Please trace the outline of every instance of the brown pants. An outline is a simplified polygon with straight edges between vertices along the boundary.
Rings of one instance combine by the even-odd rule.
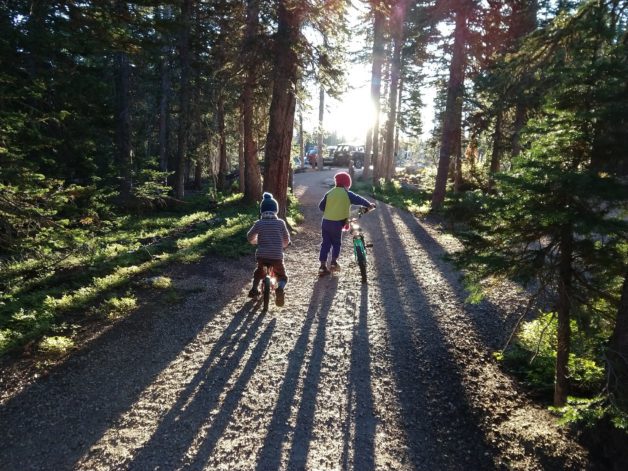
[[[260,258],[257,259],[257,267],[253,274],[255,287],[259,281],[264,278],[266,273],[265,269],[265,265],[271,265],[273,268],[275,276],[278,281],[283,281],[285,285],[288,280],[283,260],[275,260]]]

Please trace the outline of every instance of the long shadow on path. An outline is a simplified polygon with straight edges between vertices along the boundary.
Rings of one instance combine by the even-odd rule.
[[[413,462],[408,464],[414,469],[426,470],[441,469],[493,469],[492,450],[484,441],[484,435],[473,417],[468,404],[458,367],[447,348],[447,344],[431,309],[430,304],[417,280],[413,277],[413,266],[403,251],[398,249],[405,243],[396,231],[388,208],[383,205],[377,213],[381,237],[372,253],[379,280],[387,281],[386,286],[382,286],[382,304],[390,338],[390,348],[404,427]]]
[[[377,419],[375,415],[373,394],[371,380],[372,380],[368,325],[369,292],[367,283],[361,286],[361,293],[357,324],[354,324],[353,329],[351,349],[351,361],[348,379],[347,402],[347,413],[344,424],[344,439],[342,459],[342,470],[352,469],[366,471],[375,469],[375,455],[374,443]],[[353,457],[350,456],[351,424],[354,423],[353,434]]]
[[[204,363],[198,370],[195,376],[163,419],[149,441],[142,447],[133,460],[131,469],[145,469],[157,466],[172,467],[179,467],[201,427],[209,421],[210,413],[220,402],[220,397],[255,337],[263,321],[265,313],[250,309],[251,303],[248,303],[248,308],[239,312],[214,346]],[[205,454],[209,453],[217,441],[228,422],[224,416],[226,410],[235,408],[237,401],[233,402],[234,394],[240,397],[242,390],[252,375],[268,343],[275,324],[274,319],[267,327],[258,342],[231,392],[231,400],[222,405],[221,412],[214,417],[203,447]]]
[[[0,461],[3,469],[71,469],[116,421],[118,417],[132,406],[143,391],[196,337],[225,305],[216,305],[212,311],[199,311],[182,314],[176,319],[168,308],[155,313],[154,306],[142,309],[120,322],[43,378],[22,391],[0,408]]]
[[[316,319],[318,323],[316,334],[312,344],[311,358],[303,384],[303,393],[301,399],[290,452],[288,469],[305,469],[310,443],[312,438],[314,414],[322,361],[324,356],[325,338],[327,315],[333,302],[338,282],[337,277],[319,279],[315,285],[304,324],[294,347],[290,353],[288,365],[263,446],[258,456],[257,470],[274,470],[280,468],[283,447],[292,429],[288,423],[293,405],[295,404],[300,372],[305,361],[311,329]]]
[[[500,309],[484,298],[479,304],[465,304],[464,291],[461,286],[459,273],[445,258],[447,253],[444,247],[428,233],[412,214],[404,211],[398,211],[397,215],[413,235],[416,243],[422,248],[429,257],[439,273],[448,284],[460,305],[464,307],[466,316],[473,324],[474,329],[479,335],[484,345],[494,349],[501,348],[512,329],[517,315],[511,315],[506,319],[498,313]]]

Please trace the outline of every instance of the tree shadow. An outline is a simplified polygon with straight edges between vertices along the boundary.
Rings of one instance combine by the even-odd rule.
[[[154,305],[143,306],[127,318],[120,321],[85,347],[51,370],[49,374],[30,385],[5,403],[0,410],[3,438],[0,442],[0,462],[5,469],[71,469],[123,414],[131,408],[141,394],[170,363],[184,350],[230,301],[228,294],[225,303],[210,310],[177,313],[179,317],[175,319],[169,309],[156,310]],[[249,301],[233,318],[227,329],[231,333],[256,306]]]
[[[515,325],[517,319],[526,306],[518,306],[516,312],[505,315],[499,308],[485,298],[477,304],[471,304],[467,303],[464,295],[459,295],[464,291],[461,285],[461,275],[447,258],[447,251],[437,240],[432,237],[413,215],[404,211],[398,211],[397,215],[413,235],[417,244],[423,248],[433,263],[438,269],[440,274],[447,282],[456,296],[458,301],[463,305],[466,316],[472,323],[475,331],[479,336],[484,345],[494,350],[501,349]]]
[[[343,425],[344,431],[344,439],[342,457],[342,470],[354,469],[367,471],[375,469],[374,443],[377,420],[375,415],[373,395],[371,381],[371,363],[369,342],[368,321],[368,284],[362,284],[360,303],[357,322],[353,326],[350,369],[348,377],[347,402],[347,414]],[[353,435],[352,458],[350,455],[351,427],[354,423]]]
[[[403,463],[414,469],[490,469],[494,467],[492,458],[493,452],[485,441],[485,436],[473,415],[467,400],[459,368],[447,347],[447,343],[421,286],[413,275],[413,268],[407,256],[398,249],[404,242],[395,230],[389,208],[384,206],[376,213],[381,237],[372,254],[378,278],[387,280],[385,295],[381,299],[389,337],[392,365],[398,391],[398,397],[412,463]]]
[[[254,304],[253,309],[247,308],[237,313],[231,324],[223,333],[194,377],[162,420],[151,438],[134,457],[130,467],[136,469],[145,469],[160,465],[178,467],[183,463],[186,454],[203,425],[209,420],[210,414],[220,403],[220,396],[227,387],[230,379],[238,368],[263,322],[266,312],[257,313]],[[268,344],[275,325],[274,319],[265,329],[239,377],[218,414],[212,418],[212,424],[195,461],[202,460],[203,456],[208,456],[228,423],[225,414],[230,414],[236,407],[244,388],[250,379]]]
[[[262,448],[258,455],[256,470],[271,470],[280,468],[283,445],[292,429],[288,422],[295,401],[300,372],[305,360],[311,329],[316,318],[318,322],[317,329],[312,345],[311,355],[305,379],[290,451],[288,469],[305,469],[313,428],[313,422],[321,368],[324,353],[327,316],[333,302],[339,280],[335,277],[327,277],[318,280],[315,285],[301,333],[289,355],[289,362]]]

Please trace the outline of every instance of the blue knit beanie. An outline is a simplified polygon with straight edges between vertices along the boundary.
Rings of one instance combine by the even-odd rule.
[[[262,201],[260,205],[260,213],[268,212],[272,212],[277,213],[278,211],[278,202],[274,199],[272,193],[264,192]]]

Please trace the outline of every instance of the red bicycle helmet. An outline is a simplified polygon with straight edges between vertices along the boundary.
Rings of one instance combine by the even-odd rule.
[[[348,189],[351,187],[352,183],[351,177],[348,173],[344,172],[338,172],[334,177],[336,185],[336,186],[340,186],[345,188]]]

